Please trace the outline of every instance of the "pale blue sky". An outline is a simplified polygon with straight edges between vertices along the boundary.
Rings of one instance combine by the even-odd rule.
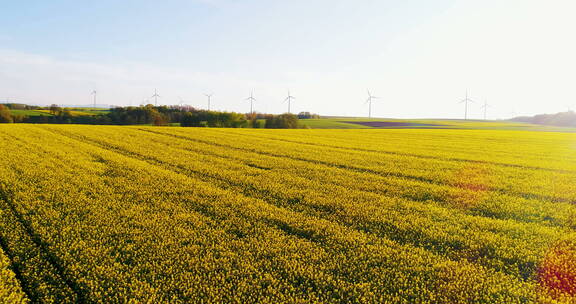
[[[492,118],[560,111],[576,106],[576,79],[574,1],[562,0],[541,1],[515,0],[458,1],[454,0],[423,1],[349,0],[333,1],[193,0],[167,1],[0,1],[0,98],[43,104],[89,104],[91,90],[97,89],[100,103],[121,105],[140,104],[157,88],[163,104],[176,104],[181,96],[190,105],[205,107],[204,92],[214,92],[213,105],[216,109],[247,112],[249,104],[243,100],[254,89],[256,111],[277,113],[285,111],[286,105],[282,103],[288,89],[296,96],[292,111],[312,111],[327,115],[366,116],[368,107],[364,103],[367,87],[381,98],[374,106],[373,115],[383,117],[462,117],[463,107],[457,104],[467,90],[481,104],[486,97],[493,106],[488,114]],[[478,104],[470,108],[473,117],[483,116]]]

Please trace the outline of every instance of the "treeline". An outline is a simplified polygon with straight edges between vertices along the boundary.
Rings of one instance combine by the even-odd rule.
[[[22,110],[48,110],[50,115],[26,116],[11,115],[8,107],[0,104],[0,122],[9,123],[36,123],[59,124],[88,124],[111,125],[155,125],[159,126],[179,124],[184,127],[212,127],[235,128],[300,128],[298,121],[300,115],[286,114],[277,115],[256,113],[250,114],[201,110],[186,106],[161,106],[157,107],[150,105],[135,107],[118,107],[110,109],[107,113],[95,115],[74,115],[72,110],[53,105],[47,108],[36,107],[32,108],[18,108]]]
[[[298,114],[298,118],[301,119],[319,119],[320,117],[320,115],[308,112],[301,112]]]
[[[207,111],[201,110],[199,111],[193,111],[184,113],[181,122],[181,126],[186,127],[217,127],[240,128],[262,128],[291,129],[298,128],[298,116],[291,114],[272,115],[270,114],[252,114],[247,115],[236,113]]]
[[[529,116],[518,117],[511,119],[513,121],[530,123],[535,124],[555,126],[568,127],[576,127],[576,113],[573,111],[567,111],[554,114],[543,114],[527,117]]]

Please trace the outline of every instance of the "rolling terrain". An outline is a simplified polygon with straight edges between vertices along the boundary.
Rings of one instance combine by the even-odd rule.
[[[575,128],[552,126],[539,125],[527,123],[502,120],[497,120],[493,121],[487,120],[470,120],[448,119],[397,119],[375,118],[335,117],[324,117],[317,119],[301,119],[300,124],[306,128],[317,129],[370,129],[374,128],[387,129],[464,129],[477,130],[481,129],[486,130],[512,130],[543,131],[576,132]]]
[[[416,129],[284,130],[14,124],[0,127],[0,301],[76,303],[81,302],[213,302],[440,303],[574,303],[576,290],[576,134],[561,132],[537,132],[492,126],[485,129],[435,128]]]

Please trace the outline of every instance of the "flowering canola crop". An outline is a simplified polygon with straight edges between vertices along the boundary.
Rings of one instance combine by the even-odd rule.
[[[0,127],[0,302],[84,303],[167,303],[213,302],[236,303],[259,302],[280,303],[575,303],[576,295],[576,134],[493,130],[288,130],[218,129],[17,124]]]

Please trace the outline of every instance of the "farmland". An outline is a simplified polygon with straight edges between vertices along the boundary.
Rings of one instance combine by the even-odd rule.
[[[66,108],[72,116],[79,116],[100,115],[105,114],[110,111],[106,109],[90,108]],[[14,109],[10,110],[11,115],[28,116],[54,116],[49,110],[45,109],[27,110],[23,110]]]
[[[500,120],[493,121],[487,120],[459,120],[437,119],[397,119],[375,118],[369,119],[365,118],[345,117],[323,117],[318,119],[301,119],[300,122],[303,127],[314,129],[359,129],[382,128],[395,129],[399,128],[406,129],[421,129],[425,128],[438,129],[469,129],[476,130],[480,129],[489,130],[513,130],[542,131],[575,132],[575,128],[558,127],[538,125],[526,123],[515,122]]]
[[[0,125],[0,301],[41,302],[205,302],[452,303],[574,303],[576,291],[576,133],[505,130],[415,129],[283,130],[55,125],[17,125]]]

